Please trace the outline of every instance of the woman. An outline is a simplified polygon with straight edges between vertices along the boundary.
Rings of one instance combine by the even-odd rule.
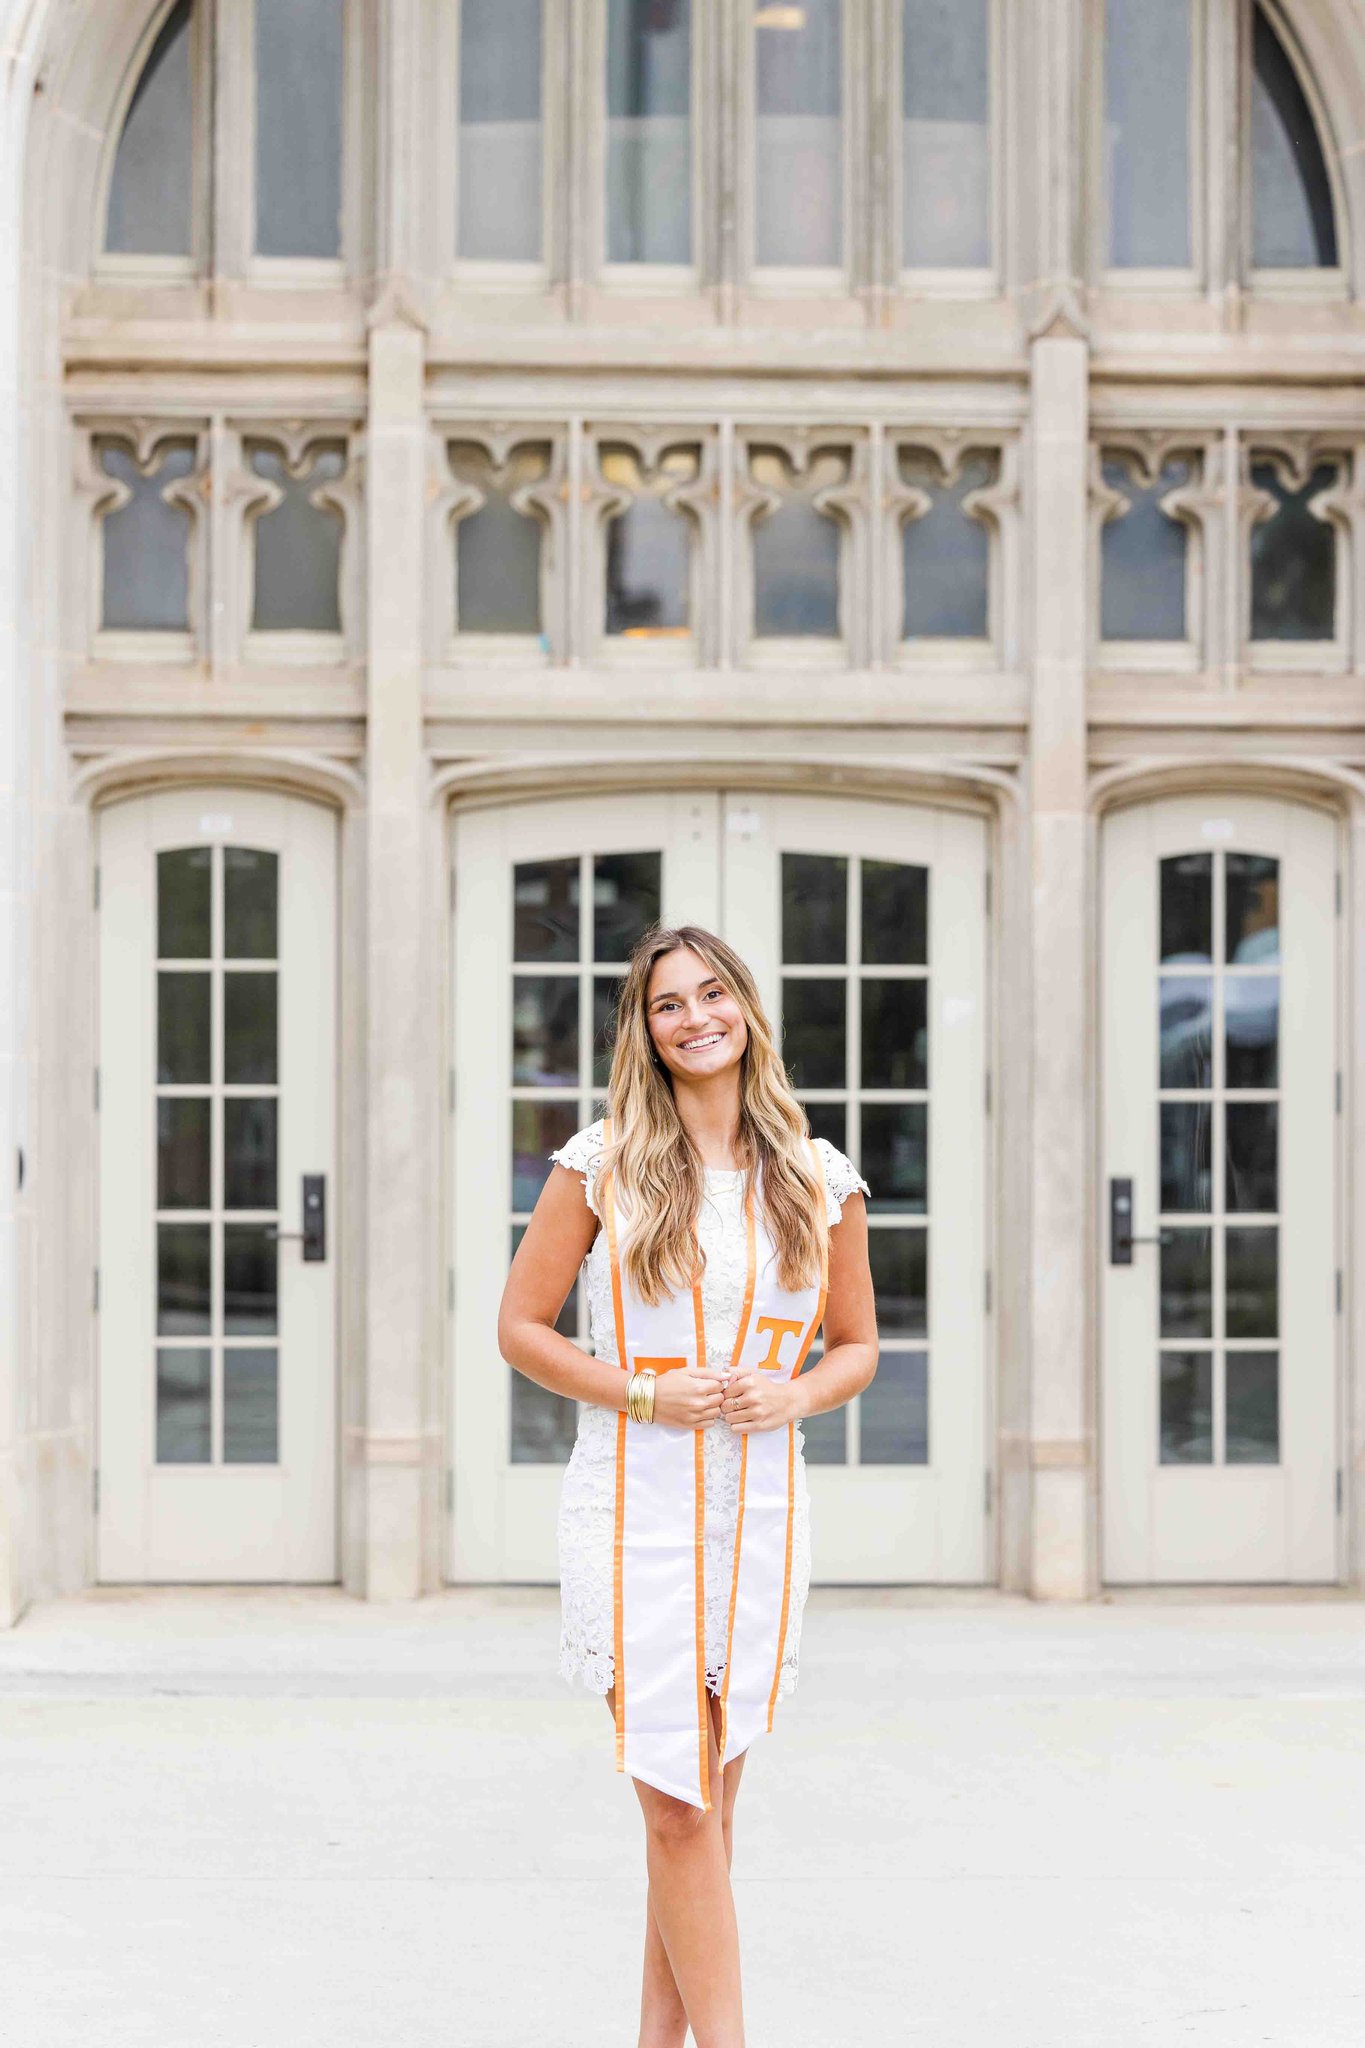
[[[809,1577],[808,1504],[797,1423],[846,1403],[872,1380],[878,1352],[862,1180],[841,1152],[809,1138],[747,966],[713,933],[688,925],[647,932],[636,947],[619,1000],[607,1115],[560,1150],[510,1270],[498,1327],[503,1357],[537,1383],[585,1404],[562,1492],[559,1529],[565,1675],[605,1695],[616,1724],[617,1764],[632,1776],[645,1820],[649,1890],[639,2048],[681,2048],[689,2022],[698,2048],[743,2048],[738,1936],[729,1879],[734,1809],[748,1741],[770,1723],[776,1698],[794,1689],[802,1609]],[[555,1331],[556,1318],[583,1267],[595,1358]],[[825,1351],[815,1370],[800,1372],[823,1314]]]

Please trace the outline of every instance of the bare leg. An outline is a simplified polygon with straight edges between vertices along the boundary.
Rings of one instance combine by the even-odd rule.
[[[645,1813],[650,1850],[651,1883],[648,1897],[640,2023],[639,2048],[682,2048],[687,2035],[687,2013],[656,1913],[653,1847],[649,1800],[681,1810],[670,1819],[694,1838],[704,1829],[714,1834],[717,1813],[706,1815],[637,1783],[636,1789]],[[733,1854],[733,1817],[744,1760],[742,1755],[724,1769],[719,1817],[726,1878],[725,1904],[733,1933],[733,1909],[728,1890],[728,1876]],[[730,2043],[741,2044],[743,2038],[738,1995],[733,2006],[739,2032],[702,2032],[696,2036],[702,2048],[730,2048]],[[717,1701],[708,1697],[712,1725],[711,1764],[714,1784],[718,1755],[719,1709]],[[706,1962],[717,1989],[720,1977],[710,1956]],[[738,1992],[738,1949],[734,1936],[734,1981]],[[608,1694],[608,1703],[614,1714],[614,1697]],[[711,2023],[703,2017],[703,2030]]]

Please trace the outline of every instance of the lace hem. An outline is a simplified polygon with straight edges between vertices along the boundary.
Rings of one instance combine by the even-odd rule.
[[[567,1684],[580,1686],[590,1694],[605,1697],[614,1684],[614,1655],[586,1649],[561,1638],[560,1673]],[[797,1655],[789,1653],[783,1660],[777,1695],[779,1699],[790,1697],[798,1689],[799,1665]],[[706,1690],[714,1696],[719,1696],[726,1668],[723,1664],[714,1669],[708,1665],[705,1675]]]

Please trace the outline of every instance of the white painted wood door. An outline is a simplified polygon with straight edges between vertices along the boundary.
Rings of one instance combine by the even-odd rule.
[[[336,824],[324,807],[274,794],[228,788],[158,793],[110,806],[99,822],[100,1050],[99,1578],[108,1581],[327,1581],[337,1577],[335,1260]],[[313,1186],[309,1243],[302,1241],[305,1175],[322,1177]]]
[[[547,1152],[600,1112],[605,1069],[595,1045],[629,944],[656,913],[721,930],[753,964],[777,1019],[787,1010],[788,1047],[815,1128],[863,1163],[874,1185],[874,1263],[881,1298],[884,1362],[875,1390],[856,1407],[806,1429],[817,1517],[816,1570],[825,1580],[973,1580],[987,1577],[984,1187],[985,827],[974,818],[880,804],[689,792],[536,803],[462,813],[455,826],[453,1458],[452,1577],[553,1581],[560,1470],[574,1440],[574,1409],[507,1370],[497,1354],[496,1311],[510,1253],[548,1171]],[[559,1327],[586,1343],[586,1306],[575,1289]]]
[[[1327,1582],[1337,1577],[1338,1345],[1336,826],[1325,814],[1293,803],[1220,795],[1174,799],[1120,811],[1105,824],[1102,873],[1103,1052],[1102,1381],[1104,1576],[1111,1582]]]

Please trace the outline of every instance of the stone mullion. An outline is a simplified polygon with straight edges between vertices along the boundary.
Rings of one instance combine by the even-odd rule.
[[[740,149],[739,50],[740,27],[734,0],[713,0],[715,56],[714,81],[715,118],[712,130],[716,180],[714,265],[718,314],[723,323],[734,322],[741,272],[740,243],[741,200],[740,187],[742,157]]]
[[[215,280],[240,283],[248,276],[254,244],[254,132],[252,118],[252,21],[249,7],[240,0],[218,0],[213,10],[212,221],[212,274]]]
[[[1246,7],[1243,0],[1201,0],[1204,57],[1203,146],[1199,156],[1203,166],[1203,234],[1206,291],[1211,301],[1224,303],[1229,323],[1236,325],[1247,256],[1245,237],[1245,176],[1241,140],[1248,86],[1245,68]]]

